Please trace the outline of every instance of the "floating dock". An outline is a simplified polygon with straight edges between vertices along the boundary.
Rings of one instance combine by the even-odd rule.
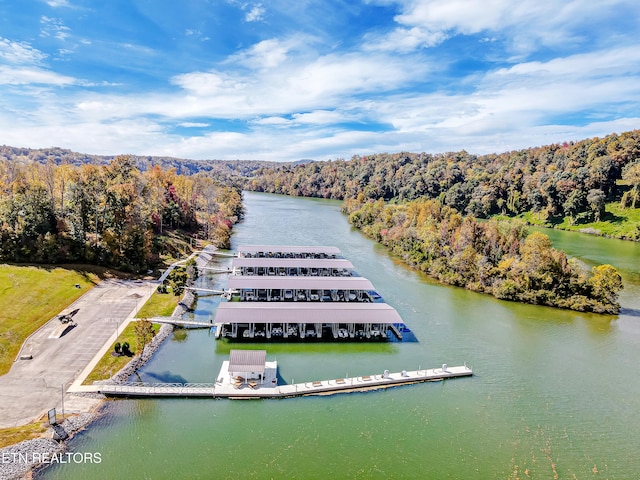
[[[260,383],[232,377],[228,371],[229,361],[224,361],[216,384],[127,383],[123,384],[98,384],[87,386],[85,391],[100,393],[110,396],[135,397],[204,397],[238,399],[256,399],[283,398],[318,395],[325,395],[382,389],[421,382],[438,381],[450,378],[473,376],[472,369],[466,366],[443,366],[442,368],[408,371],[325,380],[282,385],[274,383],[277,366],[276,362],[266,362],[264,380]]]

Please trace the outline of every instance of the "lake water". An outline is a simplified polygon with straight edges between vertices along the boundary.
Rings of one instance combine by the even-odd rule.
[[[68,443],[72,452],[100,452],[101,464],[67,464],[45,470],[47,479],[178,478],[202,479],[271,478],[303,479],[348,478],[490,479],[541,478],[579,479],[592,478],[625,479],[640,478],[638,459],[640,449],[640,381],[637,368],[640,363],[640,244],[547,230],[555,245],[588,264],[611,263],[621,271],[626,286],[621,298],[623,310],[620,316],[600,316],[500,301],[488,296],[438,284],[408,267],[350,227],[337,202],[245,193],[246,219],[234,229],[233,244],[336,245],[362,275],[370,279],[387,302],[396,308],[418,341],[386,344],[254,344],[250,348],[266,348],[268,360],[277,360],[283,380],[297,382],[432,367],[467,364],[474,368],[474,377],[401,387],[375,392],[276,400],[240,401],[199,399],[116,400],[107,402],[106,415]],[[167,341],[139,376],[146,381],[213,382],[232,345],[215,339],[207,331],[193,330]],[[212,297],[200,298],[194,317],[207,320],[216,304]],[[225,276],[212,274],[200,281],[219,286]]]

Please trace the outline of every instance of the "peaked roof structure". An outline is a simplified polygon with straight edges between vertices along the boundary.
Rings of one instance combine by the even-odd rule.
[[[266,350],[230,350],[229,363],[228,371],[232,373],[241,372],[248,372],[263,373],[265,369],[266,357]]]

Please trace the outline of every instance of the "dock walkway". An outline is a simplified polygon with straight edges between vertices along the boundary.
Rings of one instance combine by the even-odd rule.
[[[190,320],[184,320],[180,317],[176,316],[166,316],[162,317],[150,317],[145,319],[153,323],[167,324],[171,324],[177,326],[187,326],[195,328],[210,328],[214,326],[212,322],[206,322]]]
[[[416,383],[448,379],[474,375],[470,367],[464,366],[448,367],[411,371],[317,381],[285,385],[271,385],[267,382],[252,388],[248,382],[239,386],[233,384],[225,369],[229,362],[224,362],[218,381],[213,384],[137,383],[113,384],[106,383],[83,386],[72,391],[101,393],[108,396],[145,397],[203,397],[241,399],[283,398],[316,395],[329,395],[359,391],[375,390]]]

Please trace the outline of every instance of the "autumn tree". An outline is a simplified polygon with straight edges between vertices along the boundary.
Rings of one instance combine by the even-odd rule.
[[[142,319],[137,320],[134,328],[135,332],[137,351],[141,353],[146,345],[152,340],[155,335],[155,332],[153,328],[153,324],[147,319]]]

